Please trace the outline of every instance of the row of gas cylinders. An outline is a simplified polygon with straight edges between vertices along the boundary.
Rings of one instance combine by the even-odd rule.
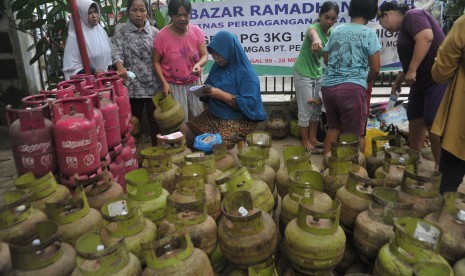
[[[180,144],[166,142],[166,145],[144,149],[141,153],[143,158],[142,168],[126,174],[128,193],[126,200],[120,200],[122,193],[114,195],[97,183],[78,182],[88,196],[91,207],[101,211],[104,226],[100,233],[101,244],[106,248],[113,243],[105,243],[106,237],[125,237],[126,248],[151,269],[161,268],[149,263],[149,259],[138,249],[143,242],[138,239],[134,250],[127,240],[146,229],[152,229],[159,241],[144,247],[153,249],[164,260],[174,256],[169,263],[183,268],[182,273],[199,275],[209,275],[212,271],[221,272],[226,260],[238,267],[237,273],[271,275],[276,274],[273,256],[289,274],[313,274],[328,275],[335,266],[341,270],[350,254],[351,237],[368,267],[378,257],[373,274],[379,275],[410,275],[419,268],[414,265],[421,262],[426,266],[444,270],[450,276],[451,270],[438,251],[451,263],[463,256],[463,224],[463,196],[459,194],[445,195],[445,204],[440,203],[435,209],[423,212],[437,212],[432,223],[414,218],[402,218],[414,216],[414,201],[436,200],[439,174],[421,178],[414,170],[408,175],[407,165],[416,166],[415,151],[384,147],[388,166],[380,180],[369,179],[363,166],[355,165],[361,158],[357,150],[351,150],[349,137],[341,137],[328,160],[328,170],[322,175],[311,165],[308,152],[302,147],[287,147],[283,153],[285,166],[281,167],[279,157],[271,145],[270,133],[256,132],[246,137],[248,146],[238,151],[240,168],[234,168],[234,160],[222,145],[215,146],[213,155],[191,153]],[[189,241],[184,232],[189,232],[191,244],[207,255],[206,262],[195,259],[193,263],[178,262],[183,249],[171,244],[173,239],[187,248]],[[282,244],[277,245],[280,234],[271,217],[277,201],[272,194],[277,192],[283,197],[279,228],[284,235]],[[404,170],[398,189],[388,188],[386,184],[391,166]],[[446,245],[451,238],[458,249],[453,257],[447,257],[443,251],[452,252]],[[334,200],[325,193],[341,183]],[[411,191],[431,189],[436,192],[418,194]],[[165,204],[163,208],[153,208],[160,199]],[[61,203],[69,210],[73,210],[71,204]],[[387,258],[382,258],[381,253],[385,247]],[[112,182],[109,176],[100,183]],[[99,198],[97,204],[90,201],[93,197]],[[404,235],[394,243],[395,235]],[[3,240],[15,240],[10,237],[1,236]],[[181,273],[179,270],[167,270],[171,273]],[[402,193],[409,198],[401,201]],[[17,183],[29,182],[19,178]],[[363,201],[363,208],[356,205]],[[150,227],[150,220],[157,230]],[[116,183],[108,187],[120,187]],[[39,181],[30,177],[30,182]],[[430,201],[425,206],[433,205]]]
[[[85,179],[93,176],[102,174],[102,168],[109,167],[117,182],[124,186],[124,173],[138,168],[138,163],[135,140],[130,132],[133,127],[131,109],[127,89],[123,84],[122,79],[114,73],[103,73],[95,80],[93,75],[73,75],[71,80],[60,82],[57,89],[49,91],[42,91],[38,94],[23,98],[21,109],[15,109],[10,106],[7,107],[7,114],[10,127],[9,132],[16,167],[19,175],[31,172],[37,177],[41,177],[50,172],[59,173],[62,183],[71,187],[75,187],[74,178],[76,173],[80,179]]]

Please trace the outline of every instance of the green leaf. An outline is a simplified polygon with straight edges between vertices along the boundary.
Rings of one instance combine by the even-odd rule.
[[[37,42],[33,44],[27,48],[27,52],[29,52],[36,47],[38,43]]]
[[[105,6],[101,8],[102,15],[103,13],[108,14],[112,14],[113,12],[112,7],[110,6]]]
[[[48,20],[49,19],[54,17],[59,13],[63,12],[67,7],[62,5],[63,4],[58,4],[56,5],[51,9],[47,15]]]
[[[24,6],[31,4],[30,1],[31,0],[15,0],[11,6],[12,13],[13,12],[15,12],[24,8]]]
[[[127,15],[123,15],[119,20],[118,23],[126,23],[128,20],[128,16]]]
[[[65,19],[59,19],[55,21],[54,22],[53,24],[49,24],[48,26],[53,32],[57,32],[61,30],[63,30],[67,27],[66,23],[67,24]]]
[[[44,19],[38,19],[40,20],[32,21],[28,21],[24,26],[24,27],[26,30],[30,30],[38,28],[42,26],[46,23],[46,20]]]
[[[166,25],[165,18],[162,13],[158,10],[156,10],[154,11],[155,17],[155,21],[158,29],[161,30]]]
[[[31,19],[33,16],[34,6],[27,6],[26,8],[19,11],[16,15],[16,19]]]

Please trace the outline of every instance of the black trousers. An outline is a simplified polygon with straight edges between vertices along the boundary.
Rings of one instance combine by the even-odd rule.
[[[439,170],[442,174],[442,179],[441,183],[440,192],[442,194],[449,191],[456,192],[458,187],[462,182],[465,175],[465,161],[457,157],[451,153],[442,148],[441,152],[441,156],[439,166]]]

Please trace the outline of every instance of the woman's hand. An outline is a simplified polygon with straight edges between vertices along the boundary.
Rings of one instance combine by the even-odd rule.
[[[405,81],[408,86],[413,86],[411,85],[415,84],[416,80],[416,71],[412,71],[410,70],[406,73],[405,77]]]
[[[194,74],[198,76],[200,75],[202,71],[202,68],[198,63],[194,65],[192,69],[192,74]]]
[[[118,66],[117,70],[117,74],[122,78],[127,81],[128,75],[127,71],[125,67],[121,65],[122,66]]]
[[[313,52],[319,52],[322,48],[322,43],[320,39],[315,40],[312,44],[311,47],[311,48]]]
[[[167,83],[163,83],[162,87],[162,91],[165,96],[169,96],[167,95],[171,93],[171,92],[169,83],[165,82]]]

